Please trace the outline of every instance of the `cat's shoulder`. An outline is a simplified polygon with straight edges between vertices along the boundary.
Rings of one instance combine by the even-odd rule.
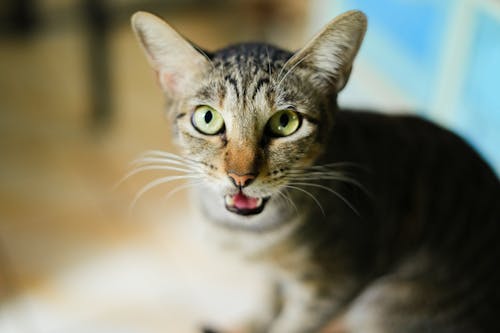
[[[432,130],[447,131],[444,127],[440,126],[434,122],[423,117],[409,112],[397,112],[385,113],[373,110],[359,109],[342,109],[337,112],[336,116],[337,122],[354,124],[360,126],[406,126]]]
[[[345,109],[338,111],[336,116],[335,127],[337,131],[345,130],[350,131],[354,131],[361,135],[365,133],[382,139],[388,137],[406,139],[410,141],[416,141],[427,140],[431,142],[446,141],[454,142],[460,145],[466,145],[465,140],[459,135],[453,131],[442,126],[431,120],[426,119],[420,116],[408,113],[390,113],[390,114],[367,110]]]
[[[406,158],[413,161],[415,165],[424,164],[431,159],[435,164],[452,166],[451,165],[464,167],[466,165],[475,170],[488,175],[491,179],[496,178],[493,171],[478,151],[464,138],[458,133],[435,122],[416,115],[408,114],[387,114],[366,110],[344,109],[337,113],[331,140],[335,151],[344,153],[347,145],[351,151],[346,153],[353,159],[357,156],[368,155],[374,160],[389,160],[394,161],[400,158]]]

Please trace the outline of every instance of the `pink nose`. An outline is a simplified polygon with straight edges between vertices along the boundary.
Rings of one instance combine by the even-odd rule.
[[[229,171],[228,175],[229,177],[235,185],[236,186],[240,188],[243,187],[247,186],[255,179],[255,175],[253,174],[249,174],[239,175],[235,173]]]

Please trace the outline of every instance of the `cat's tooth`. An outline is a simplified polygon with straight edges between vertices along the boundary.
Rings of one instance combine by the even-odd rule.
[[[228,206],[234,206],[234,200],[232,196],[228,195],[226,195],[225,198],[225,204]]]
[[[262,205],[263,201],[263,199],[262,198],[258,198],[256,206],[259,207]]]

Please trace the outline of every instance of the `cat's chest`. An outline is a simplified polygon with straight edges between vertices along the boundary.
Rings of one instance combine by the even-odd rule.
[[[255,231],[231,229],[214,224],[208,221],[204,221],[203,232],[205,239],[210,239],[213,246],[221,250],[242,258],[259,259],[263,261],[271,261],[279,257],[290,255],[289,249],[295,247],[292,243],[294,233],[302,222],[302,218],[296,217],[288,223],[272,230],[260,231]],[[297,257],[307,257],[304,255],[297,255]],[[302,252],[296,248],[294,252]]]

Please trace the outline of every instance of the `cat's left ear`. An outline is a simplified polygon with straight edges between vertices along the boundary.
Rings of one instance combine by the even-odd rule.
[[[131,19],[132,27],[137,37],[145,52],[150,63],[157,73],[160,84],[166,94],[172,97],[182,97],[189,92],[195,82],[210,68],[210,64],[206,57],[201,53],[190,43],[159,17],[146,12],[136,12]]]
[[[308,44],[298,51],[289,59],[285,65],[285,70],[300,65],[311,69],[310,78],[316,86],[329,91],[333,90],[338,93],[346,84],[350,74],[353,62],[362,42],[367,26],[367,18],[361,11],[349,11],[337,17],[328,23]]]

